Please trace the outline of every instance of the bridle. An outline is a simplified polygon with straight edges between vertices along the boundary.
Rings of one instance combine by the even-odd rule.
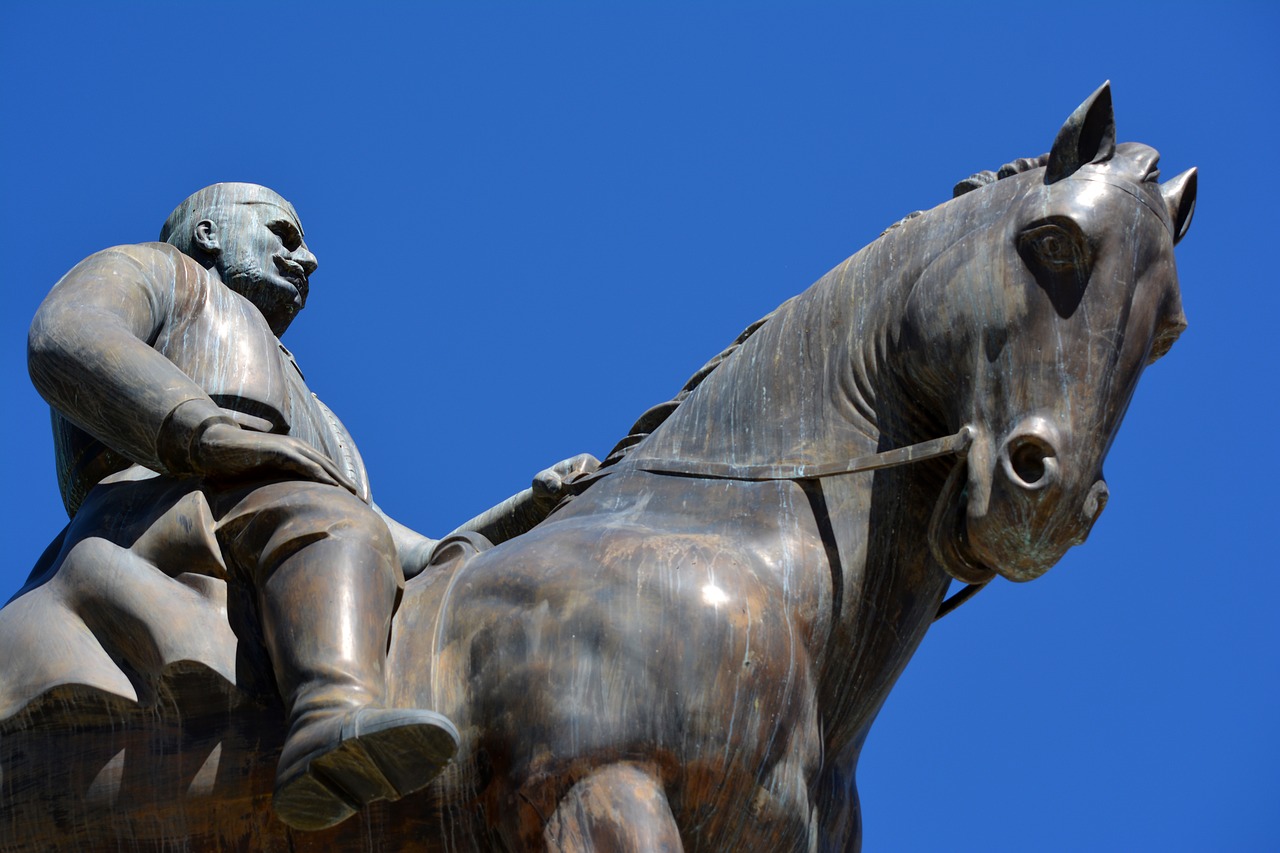
[[[652,473],[703,478],[748,481],[771,481],[788,480],[800,483],[807,481],[815,484],[820,491],[822,479],[855,473],[894,467],[951,455],[966,457],[974,436],[974,429],[966,425],[953,435],[933,439],[899,448],[856,457],[848,461],[808,465],[735,465],[730,463],[684,460],[641,460],[636,463],[637,468]],[[943,601],[934,617],[934,622],[952,612],[982,589],[989,581],[969,584]],[[595,479],[588,474],[585,479]]]

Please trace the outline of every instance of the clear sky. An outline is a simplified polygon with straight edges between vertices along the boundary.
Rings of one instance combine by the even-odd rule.
[[[874,726],[859,771],[868,850],[1273,850],[1280,785],[1280,641],[1276,627],[1277,393],[1274,189],[1280,14],[1264,4],[953,4],[892,4],[598,5],[224,3],[75,5],[18,3],[0,13],[0,272],[6,298],[0,342],[9,489],[3,495],[0,601],[13,592],[66,519],[56,493],[47,410],[25,375],[25,328],[48,288],[82,257],[113,244],[153,240],[170,209],[191,191],[221,179],[263,182],[295,202],[320,263],[308,308],[286,337],[314,389],[340,414],[361,444],[380,504],[410,526],[437,535],[524,485],[538,468],[582,450],[605,454],[642,410],[672,395],[692,372],[744,328],[911,211],[944,202],[957,179],[1048,148],[1061,122],[1103,79],[1112,79],[1119,137],[1158,147],[1165,176],[1200,166],[1199,211],[1177,254],[1190,330],[1145,377],[1106,468],[1113,499],[1090,539],[1043,579],[1023,586],[1000,581],[932,630]]]

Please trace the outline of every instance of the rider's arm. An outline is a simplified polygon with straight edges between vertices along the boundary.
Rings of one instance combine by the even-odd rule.
[[[527,532],[547,517],[567,493],[567,487],[575,477],[596,471],[600,462],[591,454],[579,454],[540,472],[534,477],[532,487],[514,495],[492,508],[458,526],[452,533],[471,531],[480,533],[496,544]]]
[[[151,469],[180,475],[188,472],[191,445],[207,427],[217,423],[233,423],[196,383],[151,346],[166,320],[193,297],[187,266],[175,255],[151,246],[122,246],[95,254],[79,264],[54,287],[36,314],[28,339],[28,367],[33,382],[43,397],[69,420],[130,459]]]
[[[449,535],[471,532],[479,533],[491,542],[497,544],[527,532],[547,517],[567,493],[567,487],[575,477],[592,472],[600,465],[591,454],[579,454],[540,472],[533,478],[533,485],[458,526]],[[386,523],[391,533],[405,577],[412,578],[425,568],[437,541],[421,534],[394,520],[375,504],[374,508]]]
[[[495,506],[464,522],[447,535],[453,535],[466,531],[480,533],[495,544],[505,541],[527,531],[549,515],[558,499],[550,500],[535,493],[534,489],[525,489]]]
[[[466,532],[479,533],[495,545],[529,530],[548,515],[560,498],[535,493],[534,489],[526,489],[460,525],[448,534],[449,536]],[[386,513],[375,503],[373,507],[389,527],[405,579],[409,579],[423,572],[438,541],[423,535],[400,523]]]

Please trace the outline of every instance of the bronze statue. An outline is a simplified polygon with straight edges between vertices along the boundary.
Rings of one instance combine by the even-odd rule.
[[[456,723],[460,746],[452,763],[419,794],[375,805],[325,832],[293,832],[263,807],[283,733],[255,633],[242,569],[203,568],[198,562],[219,551],[169,539],[95,546],[98,564],[75,581],[53,558],[0,614],[0,640],[21,664],[0,685],[0,756],[10,836],[99,847],[160,847],[175,837],[200,845],[270,849],[850,849],[861,836],[854,770],[871,722],[940,608],[952,577],[978,587],[998,574],[1020,582],[1038,577],[1088,534],[1108,498],[1100,467],[1143,368],[1167,350],[1184,326],[1173,254],[1195,206],[1195,170],[1158,184],[1157,152],[1141,144],[1116,144],[1110,90],[1105,84],[1066,121],[1049,152],[961,182],[952,201],[903,221],[747,331],[669,402],[649,410],[599,468],[566,476],[568,495],[545,522],[497,547],[468,534],[441,542],[426,569],[405,584],[386,655],[386,707],[430,708]],[[350,469],[314,462],[333,482],[313,485],[292,475],[280,487],[338,490]],[[129,559],[180,551],[186,567],[144,572]],[[175,622],[205,626],[204,644],[164,645]],[[180,505],[194,531],[216,528],[222,484],[202,517]],[[104,606],[129,615],[129,639],[102,621]],[[97,650],[100,658],[68,661],[67,648]],[[110,593],[83,587],[110,571]],[[197,459],[162,449],[150,462]],[[178,448],[201,436],[192,426]]]

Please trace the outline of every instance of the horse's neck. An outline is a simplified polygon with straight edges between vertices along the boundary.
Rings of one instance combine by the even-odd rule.
[[[936,252],[919,250],[904,226],[854,256],[783,307],[732,356],[717,368],[632,455],[637,461],[652,460],[726,463],[743,466],[829,463],[938,436],[915,436],[903,411],[907,396],[895,369],[895,350],[911,284]],[[926,630],[947,582],[931,560],[924,535],[935,496],[915,470],[896,469],[875,474],[865,472],[826,480],[821,489],[829,522],[825,532],[834,562],[832,630],[823,648],[813,650],[821,668],[824,723],[832,743],[848,742],[864,730]]]
[[[838,579],[833,594],[840,607],[832,620],[832,631],[820,660],[819,686],[825,735],[829,747],[859,741],[930,625],[950,580],[930,556],[926,534],[930,514],[937,496],[935,488],[916,468],[904,467],[829,478],[822,482],[823,497],[831,517],[830,532],[840,564],[832,575]]]
[[[879,241],[838,266],[806,291],[780,308],[737,352],[714,370],[632,456],[636,461],[705,462],[743,466],[764,465],[812,465],[847,459],[882,448],[879,406],[884,393],[883,373],[908,289],[908,276],[900,270],[885,278],[885,250]]]

